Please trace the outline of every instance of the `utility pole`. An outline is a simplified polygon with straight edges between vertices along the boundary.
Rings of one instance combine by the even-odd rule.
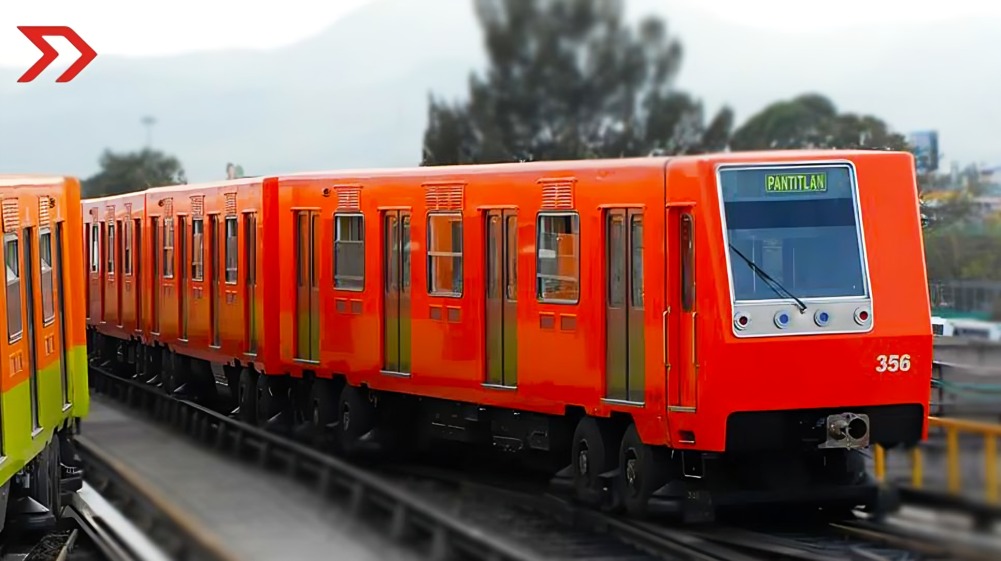
[[[144,116],[141,121],[146,128],[146,148],[151,150],[152,144],[152,129],[156,122],[155,117],[151,116]]]

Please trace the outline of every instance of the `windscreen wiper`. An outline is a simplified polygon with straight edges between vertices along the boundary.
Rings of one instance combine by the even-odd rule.
[[[768,286],[781,297],[786,297],[795,301],[801,313],[805,312],[807,307],[803,301],[794,295],[769,275],[752,260],[739,251],[731,242],[729,246],[737,255],[743,259],[756,275],[758,275],[765,283]]]

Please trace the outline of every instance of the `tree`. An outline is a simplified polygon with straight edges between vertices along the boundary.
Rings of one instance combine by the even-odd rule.
[[[82,182],[82,192],[84,197],[95,197],[115,195],[160,186],[186,183],[182,166],[178,159],[162,152],[146,148],[138,152],[116,153],[106,149],[100,159],[101,171]]]
[[[645,19],[635,31],[623,24],[623,0],[475,0],[476,13],[483,29],[490,65],[484,77],[470,75],[468,102],[452,104],[430,97],[429,122],[424,136],[423,157],[424,165],[635,156],[657,151],[665,153],[691,153],[724,147],[732,125],[732,111],[724,109],[705,126],[701,102],[674,90],[673,81],[682,60],[682,46],[668,35],[666,24],[657,18]]]
[[[909,150],[909,146],[904,137],[891,131],[885,122],[873,116],[839,112],[831,101],[820,94],[805,94],[791,100],[775,102],[753,116],[733,133],[730,145],[735,150],[786,149],[807,148]]]

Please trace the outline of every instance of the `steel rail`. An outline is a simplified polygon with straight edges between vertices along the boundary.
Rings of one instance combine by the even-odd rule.
[[[543,561],[528,550],[479,530],[424,498],[389,483],[341,460],[231,418],[196,403],[170,396],[155,387],[120,377],[92,365],[90,369],[94,389],[152,417],[157,422],[168,424],[221,453],[256,462],[261,467],[273,469],[297,480],[312,483],[316,491],[324,498],[341,502],[351,514],[381,527],[393,541],[409,546],[431,561],[463,560],[490,561]]]
[[[88,537],[90,541],[104,556],[108,561],[170,561],[170,558],[120,511],[85,481],[80,491],[73,495],[72,503],[64,507],[64,516],[73,520],[77,527],[60,551],[57,561],[65,561],[74,549],[80,530]]]

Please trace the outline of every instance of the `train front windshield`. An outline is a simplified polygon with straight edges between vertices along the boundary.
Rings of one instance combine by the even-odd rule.
[[[862,297],[867,294],[856,205],[853,169],[846,165],[832,165],[722,168],[719,174],[732,279],[736,301],[787,299],[786,291],[797,298]]]

